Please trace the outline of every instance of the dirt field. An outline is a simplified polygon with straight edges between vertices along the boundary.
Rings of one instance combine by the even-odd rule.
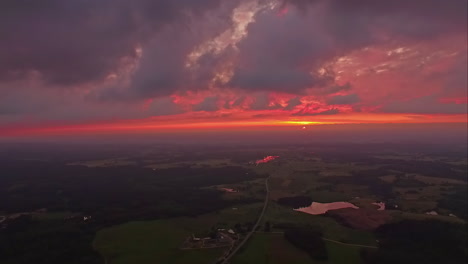
[[[324,214],[329,211],[334,210],[345,208],[349,208],[358,209],[358,207],[350,203],[346,202],[342,202],[324,203],[313,202],[309,207],[300,208],[298,209],[293,209],[296,211],[307,213],[307,214],[318,215]]]

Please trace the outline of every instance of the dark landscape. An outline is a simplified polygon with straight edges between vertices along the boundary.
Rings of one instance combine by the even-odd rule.
[[[284,254],[295,263],[439,263],[462,263],[467,256],[467,184],[466,149],[462,147],[413,146],[385,144],[353,144],[353,154],[348,150],[351,145],[324,144],[296,146],[269,145],[216,147],[164,145],[119,147],[115,146],[42,145],[35,147],[6,144],[0,154],[0,210],[2,217],[0,233],[0,263],[185,263],[189,258],[192,263],[220,263],[252,231],[252,236],[230,261],[234,263],[284,263]],[[307,207],[313,203],[349,202],[358,207],[333,210],[317,215],[292,210]],[[265,195],[269,202],[257,228],[252,230],[261,213]],[[259,163],[268,154],[277,155],[275,159]],[[377,202],[385,204],[385,210],[378,210]],[[84,158],[91,151],[93,160]],[[265,179],[269,188],[268,196],[265,187]]]

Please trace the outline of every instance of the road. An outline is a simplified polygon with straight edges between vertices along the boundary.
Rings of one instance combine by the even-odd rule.
[[[249,239],[255,232],[261,221],[263,217],[267,207],[269,199],[269,190],[268,181],[269,177],[265,179],[266,194],[265,197],[264,205],[260,215],[257,220],[257,221],[252,229],[246,236],[242,242],[233,250],[231,251],[229,255],[225,257],[225,258],[221,263],[221,264],[225,264],[229,263],[229,261],[245,244]]]

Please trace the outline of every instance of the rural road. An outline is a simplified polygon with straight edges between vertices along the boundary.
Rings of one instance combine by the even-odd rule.
[[[268,176],[265,180],[266,193],[265,198],[264,205],[260,215],[258,218],[256,223],[252,229],[246,236],[242,242],[221,262],[221,264],[225,264],[229,263],[229,261],[245,244],[249,239],[255,232],[261,221],[263,217],[267,207],[269,198],[269,190],[268,181],[269,177]]]

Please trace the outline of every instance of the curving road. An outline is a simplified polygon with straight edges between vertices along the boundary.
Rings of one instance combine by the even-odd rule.
[[[260,215],[257,220],[257,221],[252,229],[246,236],[242,242],[233,250],[231,251],[229,255],[225,257],[225,258],[221,263],[221,264],[225,264],[229,263],[229,260],[239,251],[241,247],[245,245],[245,244],[249,239],[255,232],[261,221],[263,217],[267,207],[269,199],[269,190],[268,181],[269,177],[268,176],[265,180],[266,193],[265,198],[264,205]]]

